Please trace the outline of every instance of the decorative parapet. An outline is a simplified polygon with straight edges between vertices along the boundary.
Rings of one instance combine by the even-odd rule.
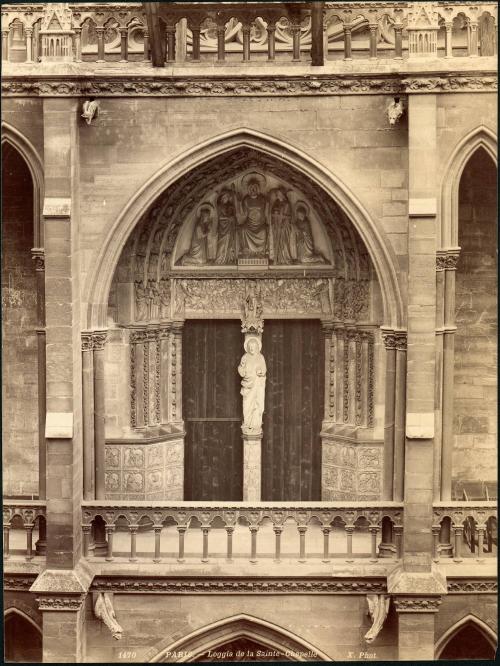
[[[436,3],[428,2],[415,2],[410,4],[408,11],[407,20],[408,45],[409,57],[422,56],[437,56],[437,37],[439,26],[439,16]]]
[[[42,62],[69,62],[73,61],[72,39],[73,34],[72,25],[72,13],[67,3],[46,3],[39,33],[42,39],[41,50],[41,58]]]
[[[101,3],[2,4],[3,58],[18,62],[27,51],[26,62],[36,62],[39,51],[43,60],[51,59],[64,60],[69,56],[60,49],[68,34],[72,39],[70,53],[75,62],[115,60],[149,60],[150,47],[160,66],[166,59],[160,55],[165,49],[168,62],[187,60],[195,63],[242,54],[245,62],[251,57],[266,57],[273,61],[278,53],[291,53],[295,62],[317,47],[310,3],[260,3],[257,9],[244,2],[231,3],[230,8],[223,3],[160,3],[159,11],[166,24],[166,30],[153,29],[150,37],[146,14],[149,3]],[[345,59],[351,61],[353,50],[359,59],[415,57],[443,55],[451,58],[453,49],[461,55],[494,55],[494,40],[497,6],[491,2],[364,2],[324,3],[322,35],[326,53],[343,51]],[[62,36],[59,43],[60,54],[50,53],[50,34]],[[184,31],[176,30],[176,25],[182,18],[187,23]],[[56,13],[56,26],[50,24],[54,15],[52,7],[61,7]],[[38,26],[42,17],[44,33],[38,35]]]

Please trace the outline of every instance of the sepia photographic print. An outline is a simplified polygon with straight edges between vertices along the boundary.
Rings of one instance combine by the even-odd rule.
[[[5,661],[15,663],[329,662],[494,660],[497,637],[497,2],[409,2],[372,0],[351,2],[168,2],[2,3],[2,268],[3,616]]]

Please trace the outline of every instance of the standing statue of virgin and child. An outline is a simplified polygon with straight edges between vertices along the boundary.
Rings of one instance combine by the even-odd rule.
[[[261,352],[261,341],[259,337],[255,336],[248,336],[245,340],[244,345],[245,353],[242,358],[238,367],[238,373],[242,377],[241,384],[241,394],[243,398],[243,424],[242,429],[244,434],[255,435],[260,435],[262,431],[262,419],[264,410],[266,375],[267,370],[265,359]]]

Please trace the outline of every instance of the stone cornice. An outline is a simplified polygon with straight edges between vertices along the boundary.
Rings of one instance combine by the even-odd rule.
[[[417,596],[405,596],[403,597],[393,597],[393,601],[397,612],[414,613],[436,613],[439,611],[439,607],[441,603],[441,598],[438,596],[433,597]]]
[[[148,69],[148,74],[127,76],[89,74],[4,76],[2,80],[2,96],[7,97],[152,97],[255,97],[379,94],[399,95],[408,93],[497,92],[497,78],[495,72],[441,73],[433,76],[428,74],[397,75],[339,75],[335,74],[290,76],[261,75],[217,76],[210,74],[203,76],[184,75],[155,77],[150,75]]]
[[[4,591],[29,591],[36,579],[38,574],[4,574],[3,583]]]
[[[447,580],[448,593],[462,594],[464,593],[475,594],[479,593],[486,594],[498,594],[498,583],[496,578],[460,578],[456,578],[448,577]]]
[[[81,595],[69,596],[71,595],[59,596],[40,595],[42,596],[37,597],[38,606],[40,611],[71,611],[75,612],[81,609],[82,607],[85,596]]]
[[[191,578],[183,577],[133,577],[125,575],[99,575],[94,578],[90,591],[134,592],[187,593],[197,594],[201,593],[232,594],[250,593],[259,594],[267,593],[274,594],[346,594],[381,594],[386,593],[387,589],[385,578],[373,578],[369,579],[355,578],[349,579],[315,578],[286,578],[210,577]]]

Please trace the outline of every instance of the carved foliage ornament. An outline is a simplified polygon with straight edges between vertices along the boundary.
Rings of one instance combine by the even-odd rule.
[[[441,597],[438,596],[434,597],[397,597],[393,597],[395,607],[398,612],[413,612],[417,613],[428,612],[438,612],[441,601]]]
[[[37,597],[37,600],[40,610],[45,611],[78,611],[82,606],[84,598],[81,594],[77,596],[43,596]]]
[[[50,80],[44,79],[39,81],[14,79],[7,76],[2,80],[2,94],[6,96],[91,96],[96,97],[129,96],[133,97],[168,96],[182,97],[193,96],[265,96],[353,94],[373,94],[388,93],[393,95],[416,91],[423,92],[443,92],[496,91],[498,84],[497,78],[493,73],[485,75],[471,75],[430,77],[426,76],[407,78],[376,78],[364,79],[337,77],[298,79],[291,78],[283,79],[252,78],[243,80],[220,79],[216,80],[205,79],[199,82],[195,80],[171,81],[167,82],[159,80],[129,79],[125,82],[111,78],[82,82],[56,79]]]

